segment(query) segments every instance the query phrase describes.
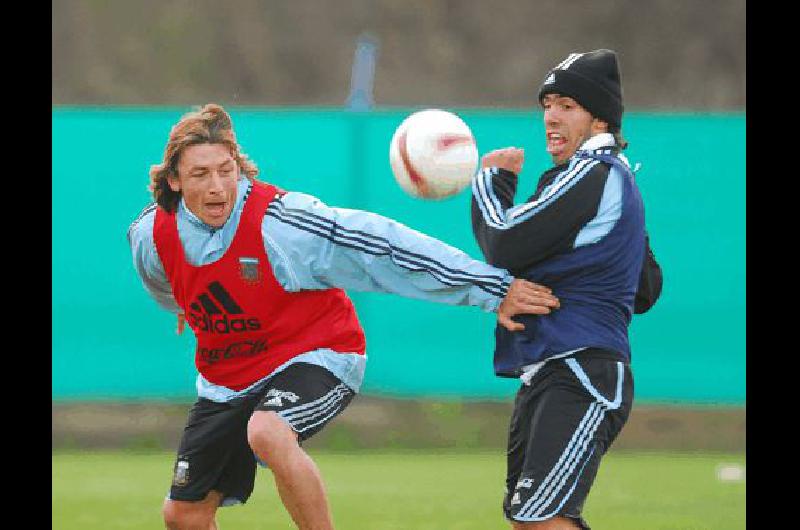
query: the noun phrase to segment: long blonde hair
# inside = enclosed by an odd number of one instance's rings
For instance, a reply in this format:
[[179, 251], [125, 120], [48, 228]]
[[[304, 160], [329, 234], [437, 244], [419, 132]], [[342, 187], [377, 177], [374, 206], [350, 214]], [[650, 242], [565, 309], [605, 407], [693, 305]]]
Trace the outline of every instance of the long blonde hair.
[[242, 151], [236, 140], [230, 115], [218, 104], [208, 104], [186, 114], [172, 127], [162, 163], [152, 165], [149, 173], [150, 179], [148, 189], [152, 192], [155, 202], [167, 212], [174, 212], [180, 199], [180, 192], [173, 191], [169, 186], [168, 178], [177, 177], [179, 158], [184, 148], [198, 144], [223, 144], [228, 147], [241, 172], [252, 181], [258, 173], [258, 168]]

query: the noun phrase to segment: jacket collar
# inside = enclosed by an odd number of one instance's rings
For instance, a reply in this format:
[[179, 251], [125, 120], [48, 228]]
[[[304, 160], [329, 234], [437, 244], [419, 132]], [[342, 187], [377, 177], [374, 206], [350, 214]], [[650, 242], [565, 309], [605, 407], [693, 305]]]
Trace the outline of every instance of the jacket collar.
[[600, 133], [586, 140], [578, 149], [580, 151], [593, 151], [601, 148], [616, 147], [616, 142], [612, 133]]

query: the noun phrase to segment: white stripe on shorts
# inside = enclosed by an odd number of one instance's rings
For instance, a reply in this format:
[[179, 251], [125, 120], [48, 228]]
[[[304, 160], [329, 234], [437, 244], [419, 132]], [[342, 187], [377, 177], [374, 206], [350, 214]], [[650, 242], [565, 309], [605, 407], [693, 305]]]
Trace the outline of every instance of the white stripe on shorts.
[[[294, 430], [299, 433], [307, 430], [325, 421], [334, 415], [339, 411], [338, 405], [353, 391], [343, 384], [339, 384], [326, 394], [317, 400], [280, 411], [278, 414], [291, 425]], [[323, 416], [322, 420], [307, 424], [321, 416]]]

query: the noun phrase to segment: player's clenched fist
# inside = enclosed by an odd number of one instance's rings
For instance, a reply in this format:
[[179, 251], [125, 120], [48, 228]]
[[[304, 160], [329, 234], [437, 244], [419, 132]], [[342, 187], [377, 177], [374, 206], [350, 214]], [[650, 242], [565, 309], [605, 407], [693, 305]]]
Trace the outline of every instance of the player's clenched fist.
[[524, 150], [513, 147], [508, 147], [491, 151], [483, 155], [481, 162], [482, 168], [491, 167], [497, 167], [505, 169], [515, 174], [519, 174], [521, 172], [524, 160]]
[[499, 323], [510, 331], [519, 331], [525, 329], [523, 324], [513, 321], [511, 317], [518, 314], [549, 314], [552, 309], [560, 308], [560, 303], [549, 288], [521, 279], [514, 279], [511, 284], [505, 297], [498, 308], [497, 317]]

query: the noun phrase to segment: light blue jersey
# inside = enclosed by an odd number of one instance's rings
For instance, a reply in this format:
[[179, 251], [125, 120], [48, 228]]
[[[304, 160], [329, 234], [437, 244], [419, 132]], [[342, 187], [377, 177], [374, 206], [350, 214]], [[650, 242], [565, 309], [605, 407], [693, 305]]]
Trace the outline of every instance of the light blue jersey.
[[[289, 192], [271, 202], [261, 227], [266, 252], [277, 282], [289, 292], [335, 288], [349, 290], [391, 293], [406, 297], [453, 305], [475, 305], [487, 312], [496, 312], [513, 278], [507, 271], [473, 259], [460, 250], [385, 217], [366, 211], [329, 207], [313, 196], [297, 192]], [[238, 183], [236, 203], [227, 222], [220, 228], [210, 227], [190, 212], [182, 199], [177, 210], [177, 227], [186, 258], [194, 266], [206, 265], [221, 259], [233, 240], [251, 183], [243, 176]], [[151, 203], [133, 222], [128, 232], [134, 265], [146, 289], [159, 305], [176, 314], [180, 312], [156, 249], [153, 234], [156, 205]], [[355, 391], [359, 391], [364, 375], [366, 356], [319, 349], [294, 357], [267, 377], [298, 361], [319, 365], [329, 370]], [[211, 383], [198, 373], [197, 384], [198, 396], [222, 403], [248, 392], [261, 385], [262, 380], [239, 392]]]

